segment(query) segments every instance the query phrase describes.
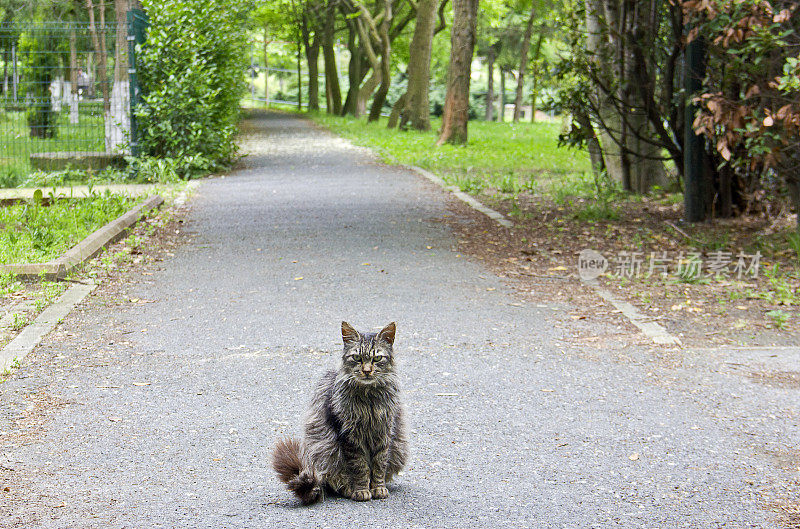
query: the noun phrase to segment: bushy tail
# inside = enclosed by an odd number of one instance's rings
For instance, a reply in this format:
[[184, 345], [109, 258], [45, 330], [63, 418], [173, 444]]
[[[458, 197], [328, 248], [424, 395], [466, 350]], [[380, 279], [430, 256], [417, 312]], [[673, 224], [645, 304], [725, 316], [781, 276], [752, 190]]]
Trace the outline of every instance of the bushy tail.
[[273, 454], [272, 464], [280, 480], [285, 483], [290, 491], [294, 492], [304, 505], [310, 505], [322, 499], [322, 485], [321, 480], [306, 456], [301, 443], [294, 439], [287, 438], [279, 441], [276, 445]]

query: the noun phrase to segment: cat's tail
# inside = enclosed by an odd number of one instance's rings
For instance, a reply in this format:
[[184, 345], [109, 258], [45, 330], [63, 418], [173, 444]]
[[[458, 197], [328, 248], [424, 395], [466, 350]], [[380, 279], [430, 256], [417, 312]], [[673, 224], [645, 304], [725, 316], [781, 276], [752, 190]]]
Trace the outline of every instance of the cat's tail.
[[278, 441], [273, 452], [272, 463], [274, 469], [277, 473], [280, 480], [285, 483], [290, 491], [294, 492], [304, 505], [309, 505], [321, 500], [323, 488], [322, 481], [309, 460], [301, 443], [295, 439], [287, 438]]

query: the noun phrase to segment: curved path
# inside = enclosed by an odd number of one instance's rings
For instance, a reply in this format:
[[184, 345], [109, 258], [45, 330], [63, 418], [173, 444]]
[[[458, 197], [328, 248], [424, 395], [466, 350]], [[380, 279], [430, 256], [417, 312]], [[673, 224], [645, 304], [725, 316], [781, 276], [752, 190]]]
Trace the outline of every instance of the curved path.
[[[500, 279], [457, 253], [454, 239], [441, 218], [449, 214], [446, 194], [408, 171], [379, 165], [368, 153], [320, 131], [299, 118], [273, 114], [250, 120], [246, 168], [201, 184], [182, 229], [191, 233], [151, 276], [144, 276], [123, 295], [149, 303], [122, 303], [102, 291], [66, 320], [0, 389], [5, 410], [0, 418], [0, 474], [10, 491], [0, 493], [0, 526], [35, 528], [168, 528], [342, 527], [403, 528], [775, 527], [775, 518], [760, 503], [790, 473], [773, 464], [769, 442], [797, 436], [796, 422], [797, 390], [766, 388], [697, 360], [669, 367], [644, 350], [624, 361], [598, 350], [587, 356], [563, 340], [558, 327], [569, 321], [567, 309], [544, 301], [521, 303]], [[303, 509], [280, 487], [269, 466], [269, 451], [277, 437], [298, 433], [311, 386], [339, 349], [338, 323], [343, 319], [362, 329], [398, 322], [397, 352], [412, 428], [413, 460], [386, 500], [360, 503], [334, 498]]]

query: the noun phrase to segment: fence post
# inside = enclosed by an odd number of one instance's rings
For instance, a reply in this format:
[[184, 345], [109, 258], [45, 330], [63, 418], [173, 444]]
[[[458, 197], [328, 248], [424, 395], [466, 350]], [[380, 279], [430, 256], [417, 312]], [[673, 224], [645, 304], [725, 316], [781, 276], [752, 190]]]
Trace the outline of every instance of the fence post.
[[147, 15], [143, 10], [137, 9], [128, 10], [127, 17], [128, 32], [127, 36], [129, 51], [128, 55], [129, 61], [130, 111], [131, 133], [130, 143], [132, 156], [139, 157], [141, 153], [136, 116], [136, 108], [140, 102], [142, 93], [138, 80], [138, 59], [136, 51], [136, 46], [144, 43], [146, 39], [146, 30], [149, 25]]

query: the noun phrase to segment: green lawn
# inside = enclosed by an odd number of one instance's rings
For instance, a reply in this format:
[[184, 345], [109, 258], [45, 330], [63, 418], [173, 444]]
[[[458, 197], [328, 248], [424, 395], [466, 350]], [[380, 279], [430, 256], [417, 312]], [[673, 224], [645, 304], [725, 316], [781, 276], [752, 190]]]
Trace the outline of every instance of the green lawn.
[[92, 198], [71, 200], [64, 198], [55, 200], [51, 205], [43, 205], [39, 202], [31, 201], [13, 205], [0, 207], [0, 264], [41, 262], [53, 259], [108, 222], [118, 217], [135, 205], [139, 199], [109, 194], [102, 195], [96, 194]]
[[64, 107], [57, 120], [58, 128], [56, 137], [47, 139], [31, 138], [25, 111], [0, 109], [0, 187], [14, 187], [31, 173], [29, 158], [30, 153], [72, 151], [104, 151], [104, 123], [102, 103], [93, 101], [79, 103], [79, 124], [70, 124], [68, 107]]
[[560, 123], [504, 123], [473, 121], [469, 122], [469, 142], [467, 147], [447, 145], [435, 147], [440, 120], [436, 119], [432, 122], [433, 130], [425, 133], [387, 129], [385, 119], [369, 125], [362, 119], [335, 117], [325, 114], [310, 114], [315, 121], [356, 144], [369, 147], [378, 152], [384, 162], [419, 166], [436, 173], [450, 183], [459, 185], [463, 190], [475, 192], [486, 186], [500, 188], [535, 189], [542, 185], [562, 180], [584, 179], [591, 169], [588, 155], [583, 151], [556, 147], [561, 127]]

